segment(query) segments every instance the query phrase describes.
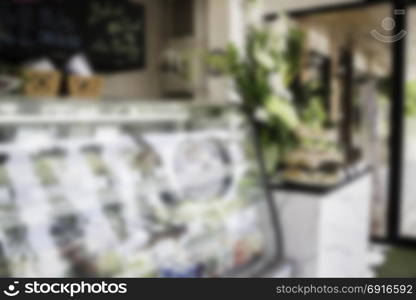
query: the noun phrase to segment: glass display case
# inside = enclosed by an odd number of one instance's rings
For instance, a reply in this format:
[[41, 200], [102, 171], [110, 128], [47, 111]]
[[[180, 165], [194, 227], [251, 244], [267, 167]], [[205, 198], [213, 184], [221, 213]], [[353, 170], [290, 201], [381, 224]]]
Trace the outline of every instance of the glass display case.
[[235, 112], [225, 111], [214, 118], [204, 113], [210, 109], [167, 103], [140, 104], [131, 102], [109, 103], [22, 101], [13, 100], [0, 102], [0, 215], [0, 276], [23, 277], [201, 277], [256, 276], [279, 261], [281, 248], [280, 239], [271, 211], [271, 200], [266, 197], [248, 131], [241, 118]]

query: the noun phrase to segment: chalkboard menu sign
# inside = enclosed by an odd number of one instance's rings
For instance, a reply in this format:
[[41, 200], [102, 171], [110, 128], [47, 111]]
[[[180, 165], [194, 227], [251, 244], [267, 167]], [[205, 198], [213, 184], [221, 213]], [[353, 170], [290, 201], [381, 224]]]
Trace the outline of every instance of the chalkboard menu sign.
[[47, 56], [59, 64], [63, 64], [73, 55], [80, 52], [85, 53], [96, 71], [114, 71], [144, 67], [145, 59], [145, 13], [144, 6], [125, 0], [0, 0], [0, 58], [9, 62], [14, 62], [18, 63], [38, 57]]
[[93, 1], [88, 1], [88, 10], [86, 24], [87, 33], [86, 40], [86, 49], [89, 56], [95, 66], [100, 69], [117, 69], [135, 66], [140, 67], [144, 66], [144, 11], [143, 7], [126, 1], [112, 0], [97, 0]]

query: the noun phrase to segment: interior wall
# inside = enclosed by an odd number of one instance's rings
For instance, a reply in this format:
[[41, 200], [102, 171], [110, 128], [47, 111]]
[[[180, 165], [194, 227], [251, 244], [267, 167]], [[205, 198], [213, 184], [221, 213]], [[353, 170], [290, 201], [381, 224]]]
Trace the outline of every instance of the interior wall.
[[269, 12], [276, 12], [288, 10], [293, 10], [311, 8], [328, 5], [333, 5], [358, 2], [362, 0], [295, 0], [297, 1], [291, 0], [266, 0], [266, 10]]
[[408, 62], [406, 66], [407, 67], [406, 72], [407, 80], [416, 81], [416, 54], [414, 50], [416, 43], [416, 7], [412, 7], [407, 10], [407, 17], [408, 27], [406, 47], [407, 47], [406, 52]]
[[[245, 26], [244, 17], [244, 4], [243, 0], [208, 0], [208, 7], [207, 11], [208, 15], [208, 47], [209, 51], [224, 50], [230, 42], [242, 47], [244, 43], [244, 30]], [[232, 82], [228, 77], [220, 76], [209, 76], [207, 82], [207, 100], [214, 103], [222, 103], [230, 100], [233, 88]]]
[[[103, 97], [114, 99], [156, 99], [162, 97], [162, 93], [161, 80], [159, 70], [160, 57], [165, 45], [166, 39], [166, 33], [163, 28], [163, 21], [165, 17], [164, 6], [164, 0], [132, 0], [130, 1], [141, 3], [145, 6], [146, 12], [146, 65], [144, 69], [140, 70], [135, 70], [110, 74], [101, 74], [104, 78]], [[212, 34], [207, 37], [211, 49], [219, 45], [223, 46], [225, 41], [229, 41], [228, 31], [229, 21], [229, 5], [234, 1], [214, 0], [208, 0], [209, 6], [216, 8], [215, 13], [210, 14], [214, 19], [209, 22], [210, 26], [209, 30]], [[297, 1], [289, 0], [266, 0], [266, 11], [273, 11], [317, 6], [335, 2], [353, 2], [358, 0], [301, 0]], [[218, 90], [217, 86], [214, 90]]]
[[125, 72], [118, 72], [110, 74], [102, 74], [104, 78], [103, 97], [107, 98], [122, 99], [130, 98], [153, 99], [160, 98], [161, 94], [159, 82], [159, 67], [160, 57], [163, 47], [164, 34], [162, 25], [163, 15], [163, 0], [130, 0], [134, 2], [141, 3], [145, 6], [146, 30], [146, 64], [144, 69]]

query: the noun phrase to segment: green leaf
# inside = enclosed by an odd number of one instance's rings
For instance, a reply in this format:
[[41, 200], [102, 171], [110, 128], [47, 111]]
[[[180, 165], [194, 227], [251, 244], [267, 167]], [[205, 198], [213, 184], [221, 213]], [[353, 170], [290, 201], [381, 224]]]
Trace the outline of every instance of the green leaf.
[[285, 82], [288, 87], [293, 81], [295, 77], [299, 74], [301, 67], [301, 59], [305, 37], [304, 32], [298, 29], [292, 28], [289, 33], [288, 37], [287, 46], [287, 50], [285, 54], [286, 67], [284, 73]]
[[299, 119], [296, 111], [290, 102], [273, 95], [266, 99], [265, 105], [266, 109], [270, 115], [281, 120], [287, 127], [291, 129], [295, 129], [299, 124]]
[[406, 85], [406, 94], [405, 107], [405, 111], [406, 115], [411, 116], [416, 116], [416, 82], [414, 81], [408, 81]]
[[324, 124], [326, 120], [326, 115], [325, 110], [323, 106], [323, 100], [320, 96], [316, 96], [311, 99], [307, 108], [303, 110], [302, 115], [302, 120], [307, 124], [312, 127], [319, 128], [323, 127]]

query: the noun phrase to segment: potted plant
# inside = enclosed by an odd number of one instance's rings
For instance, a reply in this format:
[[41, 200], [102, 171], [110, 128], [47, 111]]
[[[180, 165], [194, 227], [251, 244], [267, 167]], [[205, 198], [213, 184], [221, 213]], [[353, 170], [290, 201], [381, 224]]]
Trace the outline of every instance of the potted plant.
[[210, 64], [213, 68], [231, 76], [238, 94], [241, 100], [241, 108], [253, 126], [257, 143], [261, 145], [262, 151], [267, 161], [266, 169], [269, 174], [275, 170], [278, 160], [297, 144], [296, 128], [299, 124], [299, 118], [289, 90], [292, 83], [299, 72], [303, 41], [303, 32], [289, 25], [287, 19], [282, 13], [276, 21], [268, 23], [263, 22], [263, 14], [258, 12], [261, 5], [261, 0], [246, 0], [248, 25], [247, 26], [244, 47], [240, 49], [231, 43], [223, 53], [217, 53], [210, 56]]

